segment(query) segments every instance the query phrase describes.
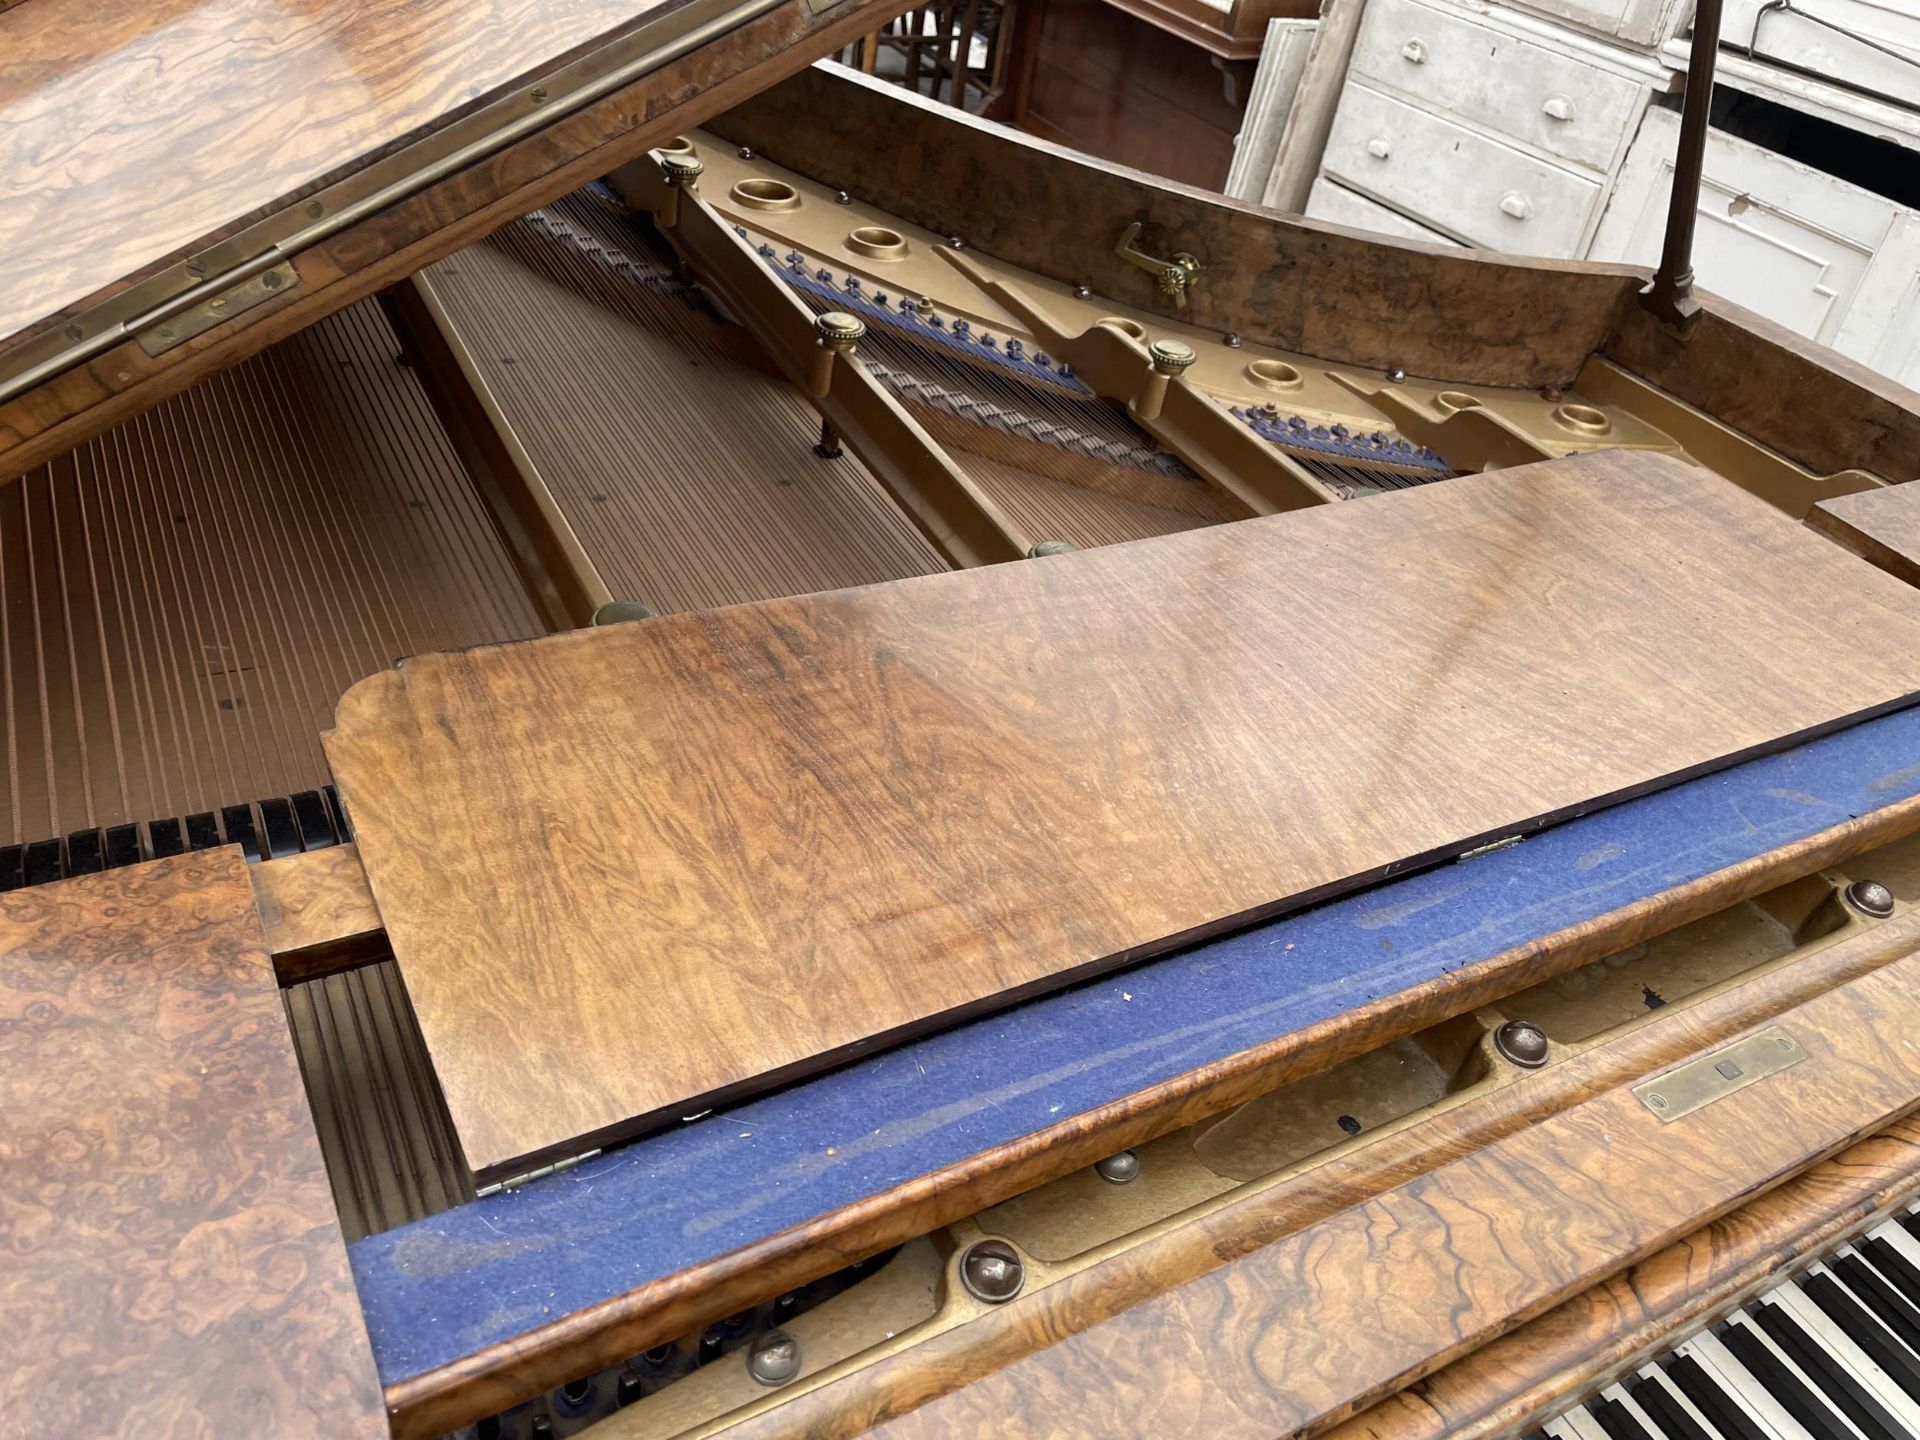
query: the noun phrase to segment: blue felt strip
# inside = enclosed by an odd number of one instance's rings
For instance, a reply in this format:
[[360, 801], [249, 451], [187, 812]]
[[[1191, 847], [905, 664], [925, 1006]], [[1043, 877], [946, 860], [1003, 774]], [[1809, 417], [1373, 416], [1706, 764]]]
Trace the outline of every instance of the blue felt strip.
[[1112, 1101], [1471, 964], [1920, 794], [1920, 709], [1910, 709], [1544, 830], [1506, 849], [1421, 872], [924, 1038], [606, 1154], [578, 1168], [355, 1243], [351, 1258], [383, 1382], [399, 1381]]

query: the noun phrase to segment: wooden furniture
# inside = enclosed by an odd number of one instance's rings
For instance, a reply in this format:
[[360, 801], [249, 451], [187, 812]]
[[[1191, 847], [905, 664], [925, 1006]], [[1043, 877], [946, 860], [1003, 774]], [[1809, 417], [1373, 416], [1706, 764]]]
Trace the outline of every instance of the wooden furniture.
[[562, 8], [519, 0], [434, 0], [430, 5], [323, 3], [299, 26], [266, 0], [213, 9], [183, 0], [105, 15], [74, 0], [39, 0], [0, 14], [0, 174], [32, 177], [0, 218], [0, 480], [23, 473], [103, 428], [404, 275], [509, 219], [571, 190], [884, 20], [906, 0], [867, 0], [818, 13], [807, 0], [582, 0]]
[[1920, 488], [1901, 486], [1825, 501], [1815, 507], [1808, 518], [1811, 525], [1894, 576], [1920, 586]]
[[1005, 119], [1042, 137], [1161, 176], [1215, 190], [1225, 185], [1268, 22], [1277, 17], [1309, 18], [1316, 8], [1302, 0], [1238, 0], [1217, 6], [1206, 0], [1027, 0], [1021, 7]]
[[[470, 1165], [495, 1179], [920, 1027], [1480, 844], [1902, 701], [1920, 685], [1901, 636], [1920, 642], [1920, 602], [1761, 506], [1670, 460], [1598, 456], [1431, 486], [1383, 506], [1340, 506], [1034, 565], [1002, 567], [417, 660], [355, 687], [325, 745]], [[1886, 668], [1832, 664], [1835, 631], [1871, 628]], [[1817, 631], [1785, 600], [1811, 584], [1833, 597]], [[528, 703], [536, 696], [594, 697], [578, 707]]]
[[10, 1244], [0, 1275], [0, 1322], [8, 1336], [0, 1399], [12, 1418], [37, 1413], [58, 1433], [109, 1436], [270, 1434], [289, 1437], [386, 1436], [386, 1415], [274, 975], [239, 850], [229, 847], [0, 896], [0, 1209]]
[[[825, 1376], [776, 1410], [745, 1414], [720, 1432], [735, 1440], [803, 1433], [823, 1440], [954, 1435], [1156, 1437], [1180, 1427], [1233, 1439], [1316, 1433], [1691, 1234], [1859, 1139], [1844, 1095], [1859, 1098], [1868, 1129], [1899, 1122], [1920, 1099], [1920, 1067], [1909, 1055], [1920, 924], [1911, 914], [1825, 953], [1815, 963], [1833, 988], [1800, 994], [1788, 971], [1701, 1003], [1674, 1025], [1604, 1043], [1421, 1129], [1402, 1130], [1301, 1174], [1232, 1192], [1199, 1208], [1187, 1221], [1117, 1251], [1056, 1265], [1025, 1255], [1036, 1293], [969, 1313], [915, 1347]], [[1688, 1060], [1720, 1056], [1722, 1041], [1741, 1033], [1807, 1057], [1669, 1119], [1647, 1099]], [[1867, 1180], [1834, 1208], [1856, 1203], [1860, 1189], [1910, 1193], [1914, 1179], [1888, 1177], [1883, 1147]], [[639, 1434], [614, 1422], [609, 1435]]]

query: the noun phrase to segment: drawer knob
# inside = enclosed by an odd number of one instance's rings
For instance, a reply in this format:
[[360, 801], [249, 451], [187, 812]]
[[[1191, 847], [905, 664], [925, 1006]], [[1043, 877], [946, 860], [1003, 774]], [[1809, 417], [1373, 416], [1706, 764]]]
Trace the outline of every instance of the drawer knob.
[[1575, 115], [1575, 106], [1569, 97], [1562, 95], [1552, 95], [1542, 105], [1542, 112], [1550, 119], [1563, 122], [1571, 121]]
[[1507, 192], [1499, 202], [1499, 208], [1505, 214], [1515, 219], [1524, 221], [1530, 217], [1532, 210], [1531, 202], [1523, 195], [1517, 192]]
[[1391, 146], [1389, 141], [1384, 138], [1377, 137], [1369, 140], [1366, 146], [1367, 152], [1374, 158], [1383, 160], [1388, 158], [1391, 153]]
[[1403, 46], [1402, 51], [1403, 58], [1414, 64], [1423, 64], [1427, 58], [1427, 48], [1423, 42], [1417, 38], [1408, 40]]

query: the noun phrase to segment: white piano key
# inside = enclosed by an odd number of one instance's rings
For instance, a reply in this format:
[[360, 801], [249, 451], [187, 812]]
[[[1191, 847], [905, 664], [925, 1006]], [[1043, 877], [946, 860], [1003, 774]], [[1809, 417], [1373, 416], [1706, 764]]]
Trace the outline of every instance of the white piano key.
[[1610, 1440], [1605, 1431], [1583, 1406], [1578, 1406], [1559, 1417], [1560, 1423], [1566, 1427], [1567, 1440]]
[[1806, 1430], [1779, 1405], [1766, 1390], [1711, 1333], [1702, 1333], [1681, 1347], [1681, 1353], [1690, 1353], [1748, 1412], [1750, 1417], [1775, 1440], [1813, 1440]]
[[1788, 1311], [1799, 1324], [1838, 1361], [1844, 1370], [1871, 1392], [1897, 1423], [1920, 1436], [1920, 1408], [1907, 1396], [1905, 1391], [1815, 1305], [1792, 1285], [1783, 1285], [1767, 1297]]

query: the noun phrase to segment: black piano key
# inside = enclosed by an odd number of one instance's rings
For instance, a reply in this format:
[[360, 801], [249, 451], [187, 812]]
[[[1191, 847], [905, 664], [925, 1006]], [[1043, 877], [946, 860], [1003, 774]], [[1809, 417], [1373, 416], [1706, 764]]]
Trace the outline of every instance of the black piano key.
[[1626, 1407], [1613, 1400], [1596, 1396], [1585, 1407], [1589, 1415], [1601, 1428], [1611, 1440], [1655, 1440]]
[[1851, 1430], [1830, 1405], [1803, 1382], [1754, 1332], [1739, 1324], [1728, 1323], [1715, 1332], [1717, 1338], [1778, 1404], [1816, 1440], [1857, 1440]]
[[1908, 1232], [1920, 1239], [1920, 1212], [1910, 1210], [1899, 1217], [1899, 1222]]
[[1627, 1385], [1628, 1391], [1646, 1414], [1661, 1428], [1669, 1440], [1720, 1440], [1717, 1436], [1702, 1427], [1673, 1397], [1658, 1381], [1642, 1375]]
[[188, 848], [195, 851], [214, 848], [223, 843], [213, 812], [201, 812], [185, 817], [185, 825]]
[[48, 883], [62, 878], [62, 864], [61, 845], [58, 840], [43, 840], [27, 845], [24, 860], [24, 883], [29, 886]]
[[156, 859], [181, 854], [185, 849], [185, 839], [182, 824], [177, 818], [149, 821], [148, 830], [152, 851]]
[[0, 894], [19, 888], [25, 883], [24, 868], [25, 847], [17, 845], [0, 848]]
[[142, 862], [143, 857], [138, 826], [134, 824], [124, 824], [108, 828], [105, 832], [105, 862], [108, 868], [118, 868]]
[[67, 873], [71, 876], [99, 873], [106, 868], [104, 836], [96, 829], [75, 831], [67, 837]]
[[309, 851], [327, 848], [338, 842], [325, 803], [318, 791], [304, 791], [290, 797], [302, 847]]
[[1750, 1416], [1744, 1407], [1696, 1360], [1689, 1356], [1677, 1356], [1665, 1364], [1666, 1373], [1691, 1403], [1720, 1433], [1724, 1440], [1770, 1440], [1769, 1436]]
[[287, 800], [275, 798], [259, 801], [259, 808], [265, 831], [265, 852], [267, 857], [276, 859], [299, 853], [302, 849], [292, 806]]
[[1847, 1417], [1870, 1440], [1911, 1440], [1906, 1431], [1860, 1381], [1850, 1374], [1841, 1358], [1833, 1354], [1788, 1311], [1777, 1304], [1764, 1301], [1749, 1312], [1756, 1321], [1834, 1407]]
[[1810, 1273], [1797, 1283], [1801, 1291], [1838, 1328], [1895, 1382], [1911, 1398], [1920, 1402], [1920, 1360], [1892, 1335], [1831, 1275]]
[[333, 785], [327, 785], [322, 791], [340, 843], [350, 843], [353, 837], [351, 828], [344, 805]]
[[221, 814], [225, 829], [227, 842], [240, 845], [248, 858], [256, 860], [264, 858], [257, 832], [251, 806], [243, 805], [224, 806]]
[[1907, 1258], [1884, 1239], [1870, 1237], [1856, 1244], [1856, 1248], [1901, 1296], [1911, 1306], [1920, 1306], [1920, 1273]]
[[1871, 1311], [1911, 1349], [1920, 1354], [1920, 1312], [1903, 1300], [1878, 1272], [1857, 1255], [1840, 1255], [1828, 1263], [1841, 1279], [1851, 1294]]

